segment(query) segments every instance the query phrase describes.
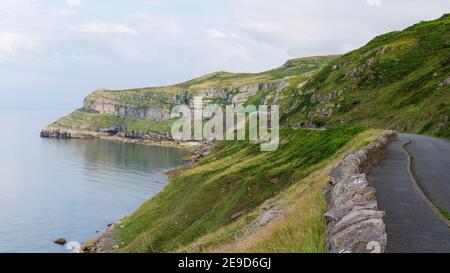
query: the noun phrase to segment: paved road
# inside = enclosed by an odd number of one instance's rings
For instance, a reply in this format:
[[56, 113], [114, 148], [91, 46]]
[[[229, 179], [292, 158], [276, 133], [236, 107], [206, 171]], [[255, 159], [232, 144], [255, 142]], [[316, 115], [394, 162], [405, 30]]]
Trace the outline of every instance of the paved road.
[[436, 202], [450, 213], [450, 141], [443, 139], [414, 135], [403, 135], [401, 136], [413, 141], [406, 146], [406, 150], [411, 154], [414, 159], [413, 162], [413, 172], [416, 179], [422, 190], [430, 200]]
[[[423, 197], [416, 189], [408, 172], [408, 157], [402, 148], [403, 144], [407, 143], [410, 136], [401, 135], [398, 140], [390, 145], [387, 157], [380, 165], [374, 169], [370, 178], [370, 182], [376, 189], [379, 209], [386, 212], [385, 220], [388, 239], [387, 252], [392, 253], [400, 253], [404, 252], [419, 253], [428, 253], [443, 252], [450, 253], [450, 229], [427, 204]], [[429, 177], [422, 183], [432, 186], [429, 182]]]

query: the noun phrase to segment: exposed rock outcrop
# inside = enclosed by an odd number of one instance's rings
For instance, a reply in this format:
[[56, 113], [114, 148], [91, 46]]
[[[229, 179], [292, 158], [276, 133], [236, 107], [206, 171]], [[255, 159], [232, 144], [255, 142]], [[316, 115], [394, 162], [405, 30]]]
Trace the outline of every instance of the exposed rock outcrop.
[[450, 85], [450, 77], [449, 77], [443, 81], [442, 84], [443, 86], [447, 86]]
[[362, 150], [348, 155], [335, 167], [330, 172], [330, 182], [324, 192], [328, 205], [328, 210], [325, 214], [325, 218], [327, 226], [326, 235], [326, 246], [328, 251], [332, 253], [381, 253], [385, 251], [387, 243], [387, 237], [383, 220], [384, 212], [378, 210], [375, 189], [369, 185], [366, 175], [371, 171], [373, 167], [379, 164], [385, 157], [389, 143], [397, 139], [397, 132], [390, 131], [379, 137], [376, 142], [372, 143]]
[[[186, 91], [166, 92], [146, 90], [138, 91], [117, 91], [99, 90], [94, 92], [84, 100], [83, 110], [93, 115], [100, 114], [143, 120], [156, 121], [168, 121], [171, 117], [171, 110], [174, 105], [188, 105], [193, 108], [193, 97], [198, 96], [202, 97], [205, 105], [212, 104], [229, 104], [240, 105], [259, 92], [263, 92], [285, 87], [286, 83], [260, 83], [245, 85], [239, 87], [209, 88]], [[92, 139], [96, 138], [105, 139], [124, 139], [154, 142], [174, 141], [169, 132], [144, 132], [127, 129], [119, 123], [115, 127], [111, 128], [92, 129], [87, 126], [78, 127], [55, 123], [41, 131], [41, 137], [65, 139], [77, 138], [86, 139]]]
[[343, 91], [320, 92], [315, 89], [311, 89], [309, 90], [299, 90], [297, 94], [298, 94], [298, 99], [296, 99], [290, 110], [294, 109], [299, 108], [301, 113], [303, 113], [306, 115], [306, 119], [302, 120], [298, 125], [298, 127], [316, 129], [324, 128], [328, 125], [327, 121], [332, 115], [336, 109], [340, 107], [340, 103], [343, 99], [342, 97]]
[[64, 238], [60, 238], [56, 240], [55, 239], [54, 243], [60, 245], [65, 245], [67, 242], [68, 241]]
[[372, 58], [369, 58], [361, 65], [346, 73], [346, 77], [347, 77], [353, 80], [357, 80], [364, 76], [366, 76], [370, 73], [371, 69], [375, 64], [376, 63], [376, 59]]
[[46, 138], [69, 139], [94, 139], [117, 140], [130, 140], [127, 142], [157, 143], [170, 142], [174, 141], [173, 140], [169, 133], [153, 132], [148, 132], [144, 133], [132, 131], [116, 131], [112, 129], [108, 129], [102, 130], [98, 132], [94, 131], [78, 130], [59, 127], [58, 128], [48, 127], [41, 131], [41, 137]]
[[83, 109], [91, 113], [98, 114], [104, 114], [123, 117], [133, 118], [141, 120], [162, 121], [169, 120], [172, 108], [176, 105], [186, 104], [193, 107], [193, 97], [198, 96], [203, 98], [205, 104], [219, 103], [226, 104], [240, 105], [246, 102], [250, 97], [254, 96], [261, 91], [263, 92], [268, 90], [280, 88], [280, 82], [273, 83], [258, 83], [245, 85], [237, 87], [210, 88], [190, 90], [182, 90], [174, 92], [150, 91], [115, 91], [99, 90], [94, 92], [85, 99]]
[[84, 102], [84, 109], [91, 113], [100, 114], [105, 114], [123, 117], [128, 117], [143, 120], [161, 121], [170, 119], [170, 110], [159, 106], [148, 105], [146, 106], [137, 106], [125, 103], [121, 103], [111, 99], [99, 98], [93, 98], [87, 97]]
[[277, 88], [279, 88], [278, 87], [280, 83], [259, 83], [261, 84], [256, 84], [243, 86], [235, 90], [234, 94], [231, 101], [233, 105], [240, 105], [246, 102], [250, 97], [255, 96], [258, 92], [262, 92]]
[[115, 240], [113, 236], [115, 228], [115, 226], [114, 225], [110, 225], [107, 229], [105, 233], [95, 240], [91, 240], [81, 245], [80, 253], [106, 253], [111, 252], [118, 248], [119, 246]]
[[62, 128], [55, 128], [47, 127], [41, 131], [41, 137], [46, 138], [70, 139], [73, 138], [87, 139], [91, 139], [109, 136], [109, 134], [107, 133], [88, 131], [77, 130]]

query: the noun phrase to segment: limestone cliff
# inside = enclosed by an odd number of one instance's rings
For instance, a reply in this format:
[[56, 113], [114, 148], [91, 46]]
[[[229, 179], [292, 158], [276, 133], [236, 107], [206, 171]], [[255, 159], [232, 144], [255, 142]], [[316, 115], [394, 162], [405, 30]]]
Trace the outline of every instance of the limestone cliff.
[[102, 114], [143, 120], [160, 121], [169, 120], [172, 107], [176, 105], [180, 105], [184, 104], [193, 106], [193, 97], [202, 97], [204, 102], [207, 104], [217, 103], [223, 105], [227, 104], [240, 105], [246, 102], [250, 97], [255, 96], [258, 92], [262, 92], [279, 89], [280, 81], [270, 83], [258, 83], [234, 87], [222, 87], [192, 90], [179, 90], [174, 92], [170, 92], [152, 90], [148, 90], [129, 92], [102, 90], [95, 91], [84, 100], [83, 110], [93, 114]]
[[240, 105], [250, 102], [258, 105], [264, 103], [274, 103], [283, 98], [283, 92], [289, 85], [289, 79], [307, 77], [336, 58], [336, 56], [326, 56], [292, 60], [287, 62], [288, 64], [272, 70], [256, 74], [244, 73], [236, 74], [224, 72], [218, 72], [206, 75], [190, 81], [170, 86], [122, 90], [96, 90], [84, 99], [83, 107], [51, 124], [41, 132], [41, 137], [68, 138], [114, 138], [160, 141], [171, 141], [170, 130], [173, 120], [171, 120], [171, 110], [176, 105], [189, 105], [192, 109], [194, 97], [202, 97], [205, 105], [211, 104], [228, 105]]

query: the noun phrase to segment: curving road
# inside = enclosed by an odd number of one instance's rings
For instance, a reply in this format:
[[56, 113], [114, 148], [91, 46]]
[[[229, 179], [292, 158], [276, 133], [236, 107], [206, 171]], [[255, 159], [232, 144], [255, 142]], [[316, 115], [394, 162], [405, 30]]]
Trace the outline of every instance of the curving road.
[[415, 177], [422, 190], [429, 199], [437, 203], [449, 212], [450, 212], [450, 141], [443, 139], [429, 137], [425, 136], [413, 135], [403, 135], [401, 136], [408, 139], [412, 142], [406, 146], [406, 150], [410, 153], [413, 158], [412, 169]]
[[[423, 136], [409, 135], [400, 135], [398, 140], [389, 146], [387, 158], [377, 167], [373, 171], [370, 178], [371, 185], [376, 188], [379, 209], [386, 212], [385, 220], [388, 237], [387, 252], [394, 253], [432, 253], [441, 252], [450, 253], [450, 230], [448, 225], [433, 209], [427, 200], [431, 199], [446, 208], [449, 206], [450, 182], [450, 141]], [[409, 171], [409, 165], [407, 152], [402, 147], [410, 141], [412, 142], [404, 147], [412, 156], [414, 179]]]

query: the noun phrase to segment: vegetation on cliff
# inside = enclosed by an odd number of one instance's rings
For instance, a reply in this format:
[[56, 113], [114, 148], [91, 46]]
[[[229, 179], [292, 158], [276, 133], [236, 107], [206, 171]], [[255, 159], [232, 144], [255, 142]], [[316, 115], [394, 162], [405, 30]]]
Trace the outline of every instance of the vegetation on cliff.
[[[305, 193], [297, 198], [312, 198], [321, 205], [317, 207], [308, 207], [312, 204], [302, 204], [315, 211], [305, 221], [305, 234], [309, 234], [303, 243], [299, 242], [289, 251], [323, 251], [323, 223], [321, 219], [324, 208], [321, 192], [325, 184], [323, 179], [317, 184], [313, 184], [311, 174], [319, 169], [327, 167], [321, 164], [338, 153], [342, 154], [342, 148], [350, 141], [362, 132], [362, 128], [344, 126], [323, 131], [316, 131], [304, 129], [286, 129], [281, 132], [282, 139], [279, 149], [272, 153], [262, 153], [258, 145], [243, 141], [225, 142], [217, 143], [216, 149], [192, 168], [187, 169], [173, 179], [162, 192], [151, 199], [133, 214], [120, 223], [124, 227], [117, 229], [116, 238], [122, 247], [119, 251], [144, 252], [177, 251], [202, 251], [212, 247], [209, 243], [217, 247], [226, 243], [231, 243], [244, 227], [251, 226], [258, 217], [258, 213], [254, 213], [255, 209], [262, 205], [265, 201], [282, 193], [287, 189], [302, 188]], [[216, 234], [214, 240], [208, 238], [209, 244], [195, 243], [200, 237]], [[359, 145], [367, 140], [367, 134], [364, 141], [359, 141]]]
[[[377, 37], [365, 46], [340, 57], [336, 56], [314, 57], [291, 60], [281, 67], [260, 74], [217, 72], [187, 82], [165, 87], [146, 88], [114, 91], [106, 90], [96, 91], [86, 98], [85, 108], [90, 114], [79, 111], [51, 125], [72, 129], [84, 127], [97, 131], [115, 126], [143, 133], [147, 131], [158, 132], [167, 132], [168, 120], [139, 122], [129, 112], [138, 113], [154, 105], [167, 112], [177, 103], [190, 103], [191, 95], [199, 94], [208, 97], [207, 102], [213, 103], [225, 103], [227, 99], [243, 96], [238, 100], [245, 104], [280, 104], [283, 126], [312, 128], [329, 127], [340, 124], [352, 124], [375, 128], [395, 129], [401, 132], [408, 132], [450, 137], [450, 14], [434, 21], [420, 23], [401, 31], [393, 32]], [[93, 102], [104, 103], [114, 114], [98, 114], [95, 109], [90, 109], [87, 105]], [[267, 88], [260, 88], [252, 91], [235, 89], [239, 87], [265, 84]]]
[[149, 132], [164, 134], [169, 134], [174, 120], [160, 121], [140, 120], [132, 118], [101, 114], [90, 113], [82, 109], [75, 111], [69, 115], [58, 120], [48, 126], [50, 128], [64, 128], [83, 131], [99, 132], [103, 130], [108, 130], [120, 127], [126, 128], [127, 132], [135, 132], [138, 134], [145, 134]]
[[283, 118], [285, 124], [295, 126], [310, 124], [321, 126], [347, 123], [376, 128], [387, 128], [407, 132], [435, 135], [450, 138], [450, 15], [445, 15], [438, 20], [427, 22], [421, 22], [402, 31], [393, 32], [377, 37], [365, 46], [342, 56], [323, 69], [319, 74], [297, 91], [296, 106], [292, 111], [286, 114]]
[[337, 56], [321, 56], [319, 57], [311, 57], [291, 60], [279, 68], [259, 73], [240, 73], [218, 72], [213, 73], [185, 82], [168, 86], [157, 87], [139, 88], [124, 90], [98, 90], [89, 95], [86, 100], [92, 100], [107, 99], [122, 104], [142, 107], [150, 105], [156, 105], [165, 107], [170, 109], [176, 101], [181, 102], [189, 103], [188, 98], [199, 94], [199, 92], [206, 90], [218, 89], [230, 93], [236, 92], [235, 89], [244, 86], [259, 85], [276, 83], [288, 77], [297, 76], [315, 71], [323, 67], [332, 60], [336, 59]]
[[[212, 153], [195, 165], [179, 173], [162, 192], [150, 200], [118, 226], [114, 235], [120, 251], [141, 252], [176, 251], [264, 251], [323, 252], [324, 231], [323, 214], [325, 207], [322, 190], [327, 180], [327, 171], [344, 155], [368, 144], [381, 131], [361, 129], [366, 128], [395, 129], [399, 131], [434, 135], [450, 138], [450, 16], [446, 15], [437, 20], [419, 23], [405, 30], [390, 33], [377, 37], [365, 46], [340, 57], [305, 58], [290, 61], [280, 68], [258, 74], [238, 74], [218, 72], [173, 86], [115, 91], [96, 91], [86, 99], [90, 102], [104, 101], [114, 106], [123, 105], [134, 110], [151, 105], [169, 109], [176, 102], [189, 103], [190, 96], [203, 91], [204, 96], [218, 88], [222, 92], [210, 102], [222, 102], [229, 95], [234, 96], [238, 86], [278, 83], [267, 88], [257, 89], [256, 93], [246, 92], [243, 104], [279, 104], [282, 118], [281, 142], [279, 150], [273, 153], [261, 153], [258, 145], [247, 142], [219, 142]], [[161, 121], [141, 120], [121, 115], [105, 115], [84, 108], [54, 123], [52, 127], [99, 131], [115, 127], [140, 133], [153, 132], [167, 133], [170, 129], [171, 120]], [[296, 128], [329, 128], [322, 131]]]
[[[49, 125], [50, 128], [56, 128], [76, 130], [83, 130], [97, 132], [117, 128], [127, 132], [134, 132], [141, 135], [149, 133], [159, 133], [166, 134], [170, 132], [170, 125], [174, 122], [166, 119], [156, 120], [143, 120], [137, 117], [130, 116], [130, 112], [137, 113], [152, 111], [170, 111], [175, 104], [189, 104], [193, 96], [199, 94], [209, 96], [209, 103], [225, 104], [228, 97], [240, 96], [243, 101], [254, 102], [258, 105], [269, 95], [277, 92], [275, 86], [285, 79], [295, 83], [307, 78], [333, 60], [338, 56], [322, 56], [297, 59], [290, 60], [280, 67], [269, 71], [258, 73], [239, 73], [217, 72], [182, 83], [170, 86], [131, 89], [125, 90], [98, 90], [89, 95], [85, 100], [83, 108]], [[96, 108], [106, 108], [115, 114], [99, 113]], [[149, 107], [157, 107], [150, 110]], [[252, 88], [251, 93], [247, 90]], [[240, 87], [244, 87], [241, 92]]]

